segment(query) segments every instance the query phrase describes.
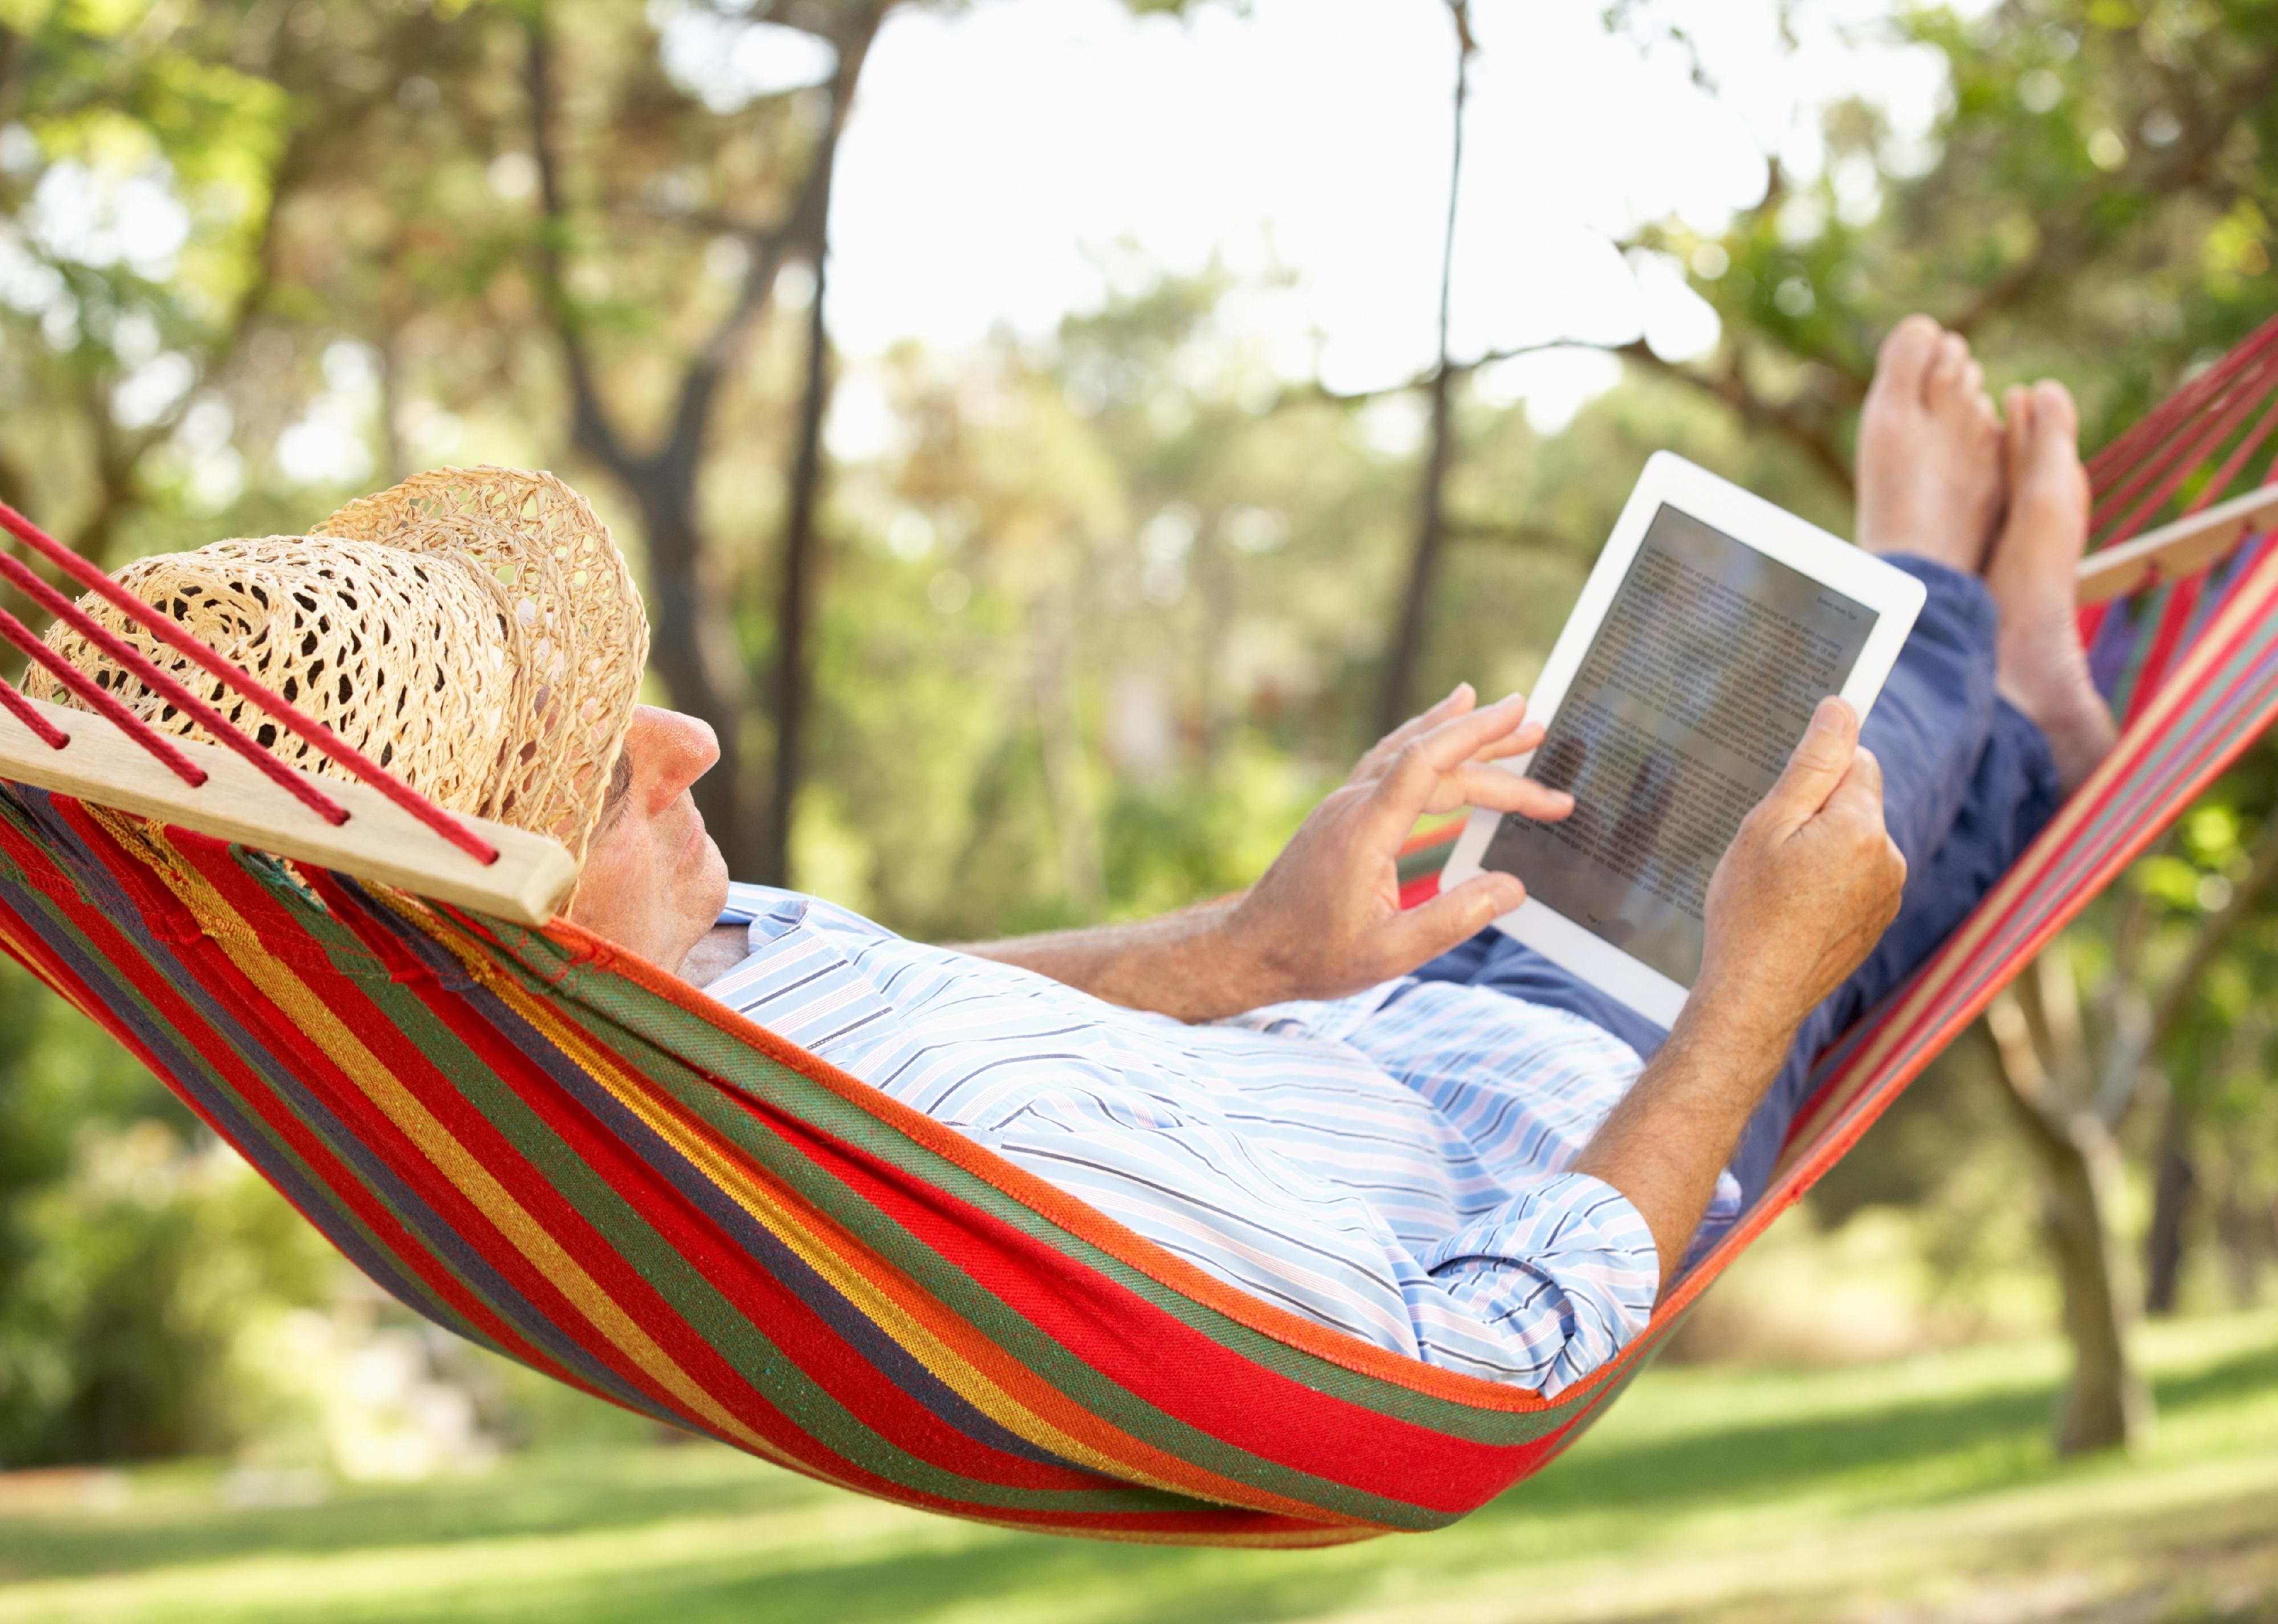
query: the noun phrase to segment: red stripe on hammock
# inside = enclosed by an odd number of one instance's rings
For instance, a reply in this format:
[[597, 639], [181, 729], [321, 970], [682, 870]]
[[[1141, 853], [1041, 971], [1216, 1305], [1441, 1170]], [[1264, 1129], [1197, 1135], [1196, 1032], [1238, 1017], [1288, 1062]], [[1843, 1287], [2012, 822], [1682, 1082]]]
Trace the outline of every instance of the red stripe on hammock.
[[[456, 1276], [363, 1182], [205, 1018], [103, 912], [74, 894], [50, 857], [0, 820], [0, 847], [43, 884], [40, 887], [175, 1034], [215, 1070], [248, 1114], [263, 1123], [308, 1168], [311, 1182], [326, 1189], [385, 1247], [401, 1269], [499, 1345], [547, 1375], [592, 1392], [590, 1384], [553, 1360], [460, 1283]], [[51, 971], [62, 985], [76, 987], [100, 1022], [195, 1109], [195, 1088], [156, 1061], [99, 994], [58, 960]], [[125, 877], [140, 870], [139, 861], [119, 849], [74, 801], [54, 796], [50, 802], [110, 871]], [[264, 999], [249, 1004], [239, 987], [218, 988], [202, 978], [201, 986], [252, 1032], [265, 1035], [276, 1019]], [[178, 905], [155, 911], [192, 934], [193, 942], [175, 948], [187, 964], [202, 957], [209, 970], [220, 952]], [[201, 1119], [256, 1167], [264, 1158], [264, 1147], [245, 1143], [200, 1109]], [[35, 922], [19, 921], [36, 940]], [[302, 1210], [322, 1231], [323, 1220]]]
[[[916, 1399], [887, 1384], [883, 1407], [870, 1398], [882, 1388], [876, 1366], [792, 1290], [754, 1262], [743, 1245], [607, 1123], [566, 1090], [508, 1033], [462, 997], [421, 1001], [486, 1064], [596, 1180], [622, 1197], [678, 1256], [701, 1262], [700, 1274], [784, 1356], [887, 1442], [950, 1473], [1027, 1491], [1079, 1491], [1100, 1487], [1097, 1475], [1005, 1452], [957, 1430]], [[618, 1082], [639, 1088], [654, 1108], [670, 1115], [681, 1130], [707, 1141], [714, 1152], [778, 1186], [743, 1149], [721, 1138], [647, 1080], [625, 1071]], [[398, 981], [426, 981], [432, 973], [394, 932], [358, 931]], [[444, 1079], [435, 1097], [416, 1089], [439, 1117], [488, 1127], [488, 1119]], [[703, 1352], [757, 1405], [768, 1407], [753, 1419], [776, 1417], [772, 1404], [720, 1351], [704, 1340]], [[496, 1174], [504, 1160], [555, 1197], [559, 1193], [543, 1170], [505, 1144], [484, 1163]], [[596, 1229], [591, 1232], [595, 1259], [577, 1250], [580, 1264], [637, 1267]], [[355, 900], [327, 878], [317, 882], [341, 918], [353, 919], [363, 911]], [[837, 1231], [838, 1226], [787, 1189], [777, 1192], [818, 1230]], [[674, 1336], [703, 1336], [660, 1298], [660, 1308], [674, 1321]]]
[[939, 1255], [953, 1258], [986, 1289], [1091, 1369], [1163, 1413], [1246, 1453], [1372, 1494], [1453, 1515], [1474, 1508], [1526, 1474], [1553, 1446], [1568, 1422], [1526, 1443], [1502, 1445], [1460, 1438], [1334, 1396], [1260, 1366], [1093, 1269], [1073, 1268], [1064, 1254], [1019, 1230], [814, 1129], [801, 1127], [815, 1159]]
[[2202, 572], [2177, 584], [2169, 594], [2130, 692], [2122, 725], [2134, 722], [2161, 691], [2169, 664], [2178, 648], [2183, 631], [2192, 620], [2205, 586], [2205, 577]]
[[[695, 1387], [753, 1432], [839, 1481], [868, 1479], [861, 1468], [834, 1469], [829, 1453], [752, 1391], [710, 1345], [695, 1337], [668, 1303], [468, 1100], [349, 977], [300, 970], [295, 972], [353, 1030], [391, 1078], [432, 1115], [470, 1158], [511, 1195], [545, 1235], [592, 1278], [610, 1301], [658, 1345]], [[329, 1103], [362, 1141], [382, 1149], [383, 1158], [466, 1243], [586, 1355], [668, 1411], [685, 1414], [686, 1403], [616, 1343], [509, 1235], [314, 1041], [287, 1018], [268, 1036], [293, 1051], [296, 1068], [325, 1080]], [[214, 842], [180, 840], [183, 854], [263, 937], [263, 947], [274, 952], [276, 928], [305, 941], [300, 926]], [[502, 1077], [531, 1063], [520, 1050], [485, 1026], [470, 1028], [465, 1001], [441, 989], [424, 966], [409, 991], [433, 1014], [445, 1014], [480, 1062]], [[254, 1001], [267, 1003], [232, 964], [214, 966]]]

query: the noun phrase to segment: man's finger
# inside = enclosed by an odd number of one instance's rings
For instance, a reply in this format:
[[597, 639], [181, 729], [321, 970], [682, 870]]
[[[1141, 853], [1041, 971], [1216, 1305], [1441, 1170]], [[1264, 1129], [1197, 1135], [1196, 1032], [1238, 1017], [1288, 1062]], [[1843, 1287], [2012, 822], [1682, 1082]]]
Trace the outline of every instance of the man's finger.
[[1525, 887], [1515, 876], [1500, 873], [1481, 873], [1387, 923], [1381, 929], [1381, 973], [1387, 977], [1405, 974], [1476, 934], [1494, 919], [1519, 906], [1525, 897]]
[[1525, 696], [1515, 693], [1469, 713], [1441, 723], [1415, 741], [1418, 752], [1435, 770], [1447, 771], [1479, 753], [1492, 743], [1517, 732], [1525, 720]]
[[1547, 734], [1547, 728], [1539, 720], [1526, 719], [1516, 730], [1502, 738], [1493, 740], [1474, 753], [1471, 759], [1476, 762], [1492, 762], [1530, 752], [1538, 748]]
[[1394, 755], [1412, 739], [1438, 726], [1471, 710], [1476, 701], [1476, 693], [1469, 682], [1461, 682], [1442, 700], [1397, 727], [1364, 754], [1351, 775], [1351, 782], [1360, 782], [1379, 775]]
[[1850, 766], [1829, 799], [1859, 804], [1862, 810], [1871, 809], [1878, 821], [1882, 813], [1884, 793], [1884, 780], [1878, 759], [1870, 750], [1862, 745], [1855, 749]]
[[1803, 737], [1795, 748], [1785, 768], [1765, 797], [1765, 805], [1785, 815], [1786, 820], [1796, 825], [1819, 812], [1853, 764], [1859, 723], [1849, 704], [1832, 695], [1819, 703]]
[[1462, 805], [1521, 815], [1537, 821], [1556, 821], [1571, 814], [1575, 804], [1571, 792], [1553, 789], [1495, 766], [1466, 766], [1442, 776], [1429, 809], [1433, 812], [1452, 812]]

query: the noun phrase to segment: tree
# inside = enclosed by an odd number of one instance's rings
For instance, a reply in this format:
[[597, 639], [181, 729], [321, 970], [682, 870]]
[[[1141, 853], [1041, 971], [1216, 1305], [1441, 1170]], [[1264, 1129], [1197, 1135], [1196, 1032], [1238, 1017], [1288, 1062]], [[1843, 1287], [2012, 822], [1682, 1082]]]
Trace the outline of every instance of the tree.
[[[570, 291], [570, 261], [601, 246], [584, 239], [568, 173], [554, 30], [548, 11], [531, 13], [524, 78], [544, 225], [537, 246], [539, 284], [566, 361], [574, 442], [628, 492], [640, 514], [648, 551], [654, 663], [677, 707], [710, 723], [720, 738], [722, 763], [697, 789], [699, 804], [733, 872], [768, 882], [784, 882], [809, 678], [807, 643], [816, 567], [822, 424], [828, 397], [828, 341], [824, 318], [828, 217], [836, 152], [865, 58], [892, 0], [828, 8], [763, 6], [752, 14], [753, 25], [797, 27], [829, 47], [835, 64], [810, 130], [787, 104], [757, 111], [780, 199], [767, 211], [667, 210], [664, 224], [740, 245], [745, 263], [731, 301], [679, 366], [659, 432], [645, 450], [630, 443], [607, 400], [592, 351], [593, 316]], [[782, 548], [770, 699], [776, 735], [774, 774], [764, 789], [746, 745], [750, 687], [701, 518], [699, 487], [721, 390], [740, 364], [785, 261], [798, 257], [812, 269], [806, 364]], [[605, 115], [583, 144], [592, 154], [634, 110], [631, 105]], [[624, 219], [624, 200], [607, 199], [602, 210]], [[731, 129], [702, 132], [724, 146]], [[675, 111], [705, 124], [692, 103]]]

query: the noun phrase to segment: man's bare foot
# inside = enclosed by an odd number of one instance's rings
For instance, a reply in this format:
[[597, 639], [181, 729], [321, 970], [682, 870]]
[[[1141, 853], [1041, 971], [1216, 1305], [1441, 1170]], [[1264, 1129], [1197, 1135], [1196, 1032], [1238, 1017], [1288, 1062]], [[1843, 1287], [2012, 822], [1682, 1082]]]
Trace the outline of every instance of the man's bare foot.
[[1996, 681], [1999, 691], [2041, 728], [2048, 740], [2062, 786], [2068, 794], [2110, 750], [2116, 736], [2111, 714], [2093, 686], [2075, 613], [2075, 575], [2085, 546], [2091, 501], [2089, 483], [2076, 450], [2077, 416], [2065, 386], [2045, 380], [2030, 388], [2012, 388], [2006, 396], [2008, 516], [1985, 568], [1985, 580], [1999, 612]]
[[1857, 454], [1857, 540], [1870, 553], [1911, 553], [1974, 574], [1980, 570], [2003, 504], [2005, 485], [2001, 427], [1983, 386], [1983, 371], [1962, 339], [1918, 314], [1901, 322], [1884, 341], [1861, 418]]

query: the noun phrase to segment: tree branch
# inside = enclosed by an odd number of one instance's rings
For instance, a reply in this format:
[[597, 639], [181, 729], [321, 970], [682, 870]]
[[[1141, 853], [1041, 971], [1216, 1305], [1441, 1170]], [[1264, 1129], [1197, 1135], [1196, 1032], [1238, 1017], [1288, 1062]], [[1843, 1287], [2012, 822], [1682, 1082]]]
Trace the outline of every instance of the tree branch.
[[[2148, 194], [2162, 196], [2201, 183], [2241, 115], [2264, 103], [2278, 83], [2278, 56], [2267, 58], [2232, 79], [2214, 98], [2188, 97], [2181, 104], [2189, 133], [2164, 160], [2144, 165], [2137, 187]], [[2034, 289], [2046, 276], [2075, 265], [2091, 245], [2091, 217], [2110, 191], [2102, 188], [2078, 197], [2066, 215], [2054, 222], [2044, 222], [2030, 254], [1985, 288], [1945, 325], [1967, 337]]]
[[1742, 373], [1740, 354], [1735, 347], [1724, 370], [1713, 375], [1662, 358], [1641, 339], [1609, 349], [1654, 374], [1678, 381], [1724, 402], [1750, 425], [1769, 430], [1797, 448], [1847, 497], [1856, 496], [1851, 467], [1825, 428], [1789, 406], [1766, 400], [1750, 387]]
[[883, 7], [865, 8], [844, 36], [830, 40], [839, 57], [829, 91], [829, 111], [801, 190], [784, 218], [773, 227], [745, 227], [739, 233], [752, 254], [736, 298], [703, 343], [684, 377], [669, 432], [657, 455], [692, 467], [701, 453], [701, 441], [714, 393], [740, 341], [766, 303], [786, 255], [795, 247], [804, 248], [814, 263], [819, 285], [836, 152], [867, 52], [884, 16]]

